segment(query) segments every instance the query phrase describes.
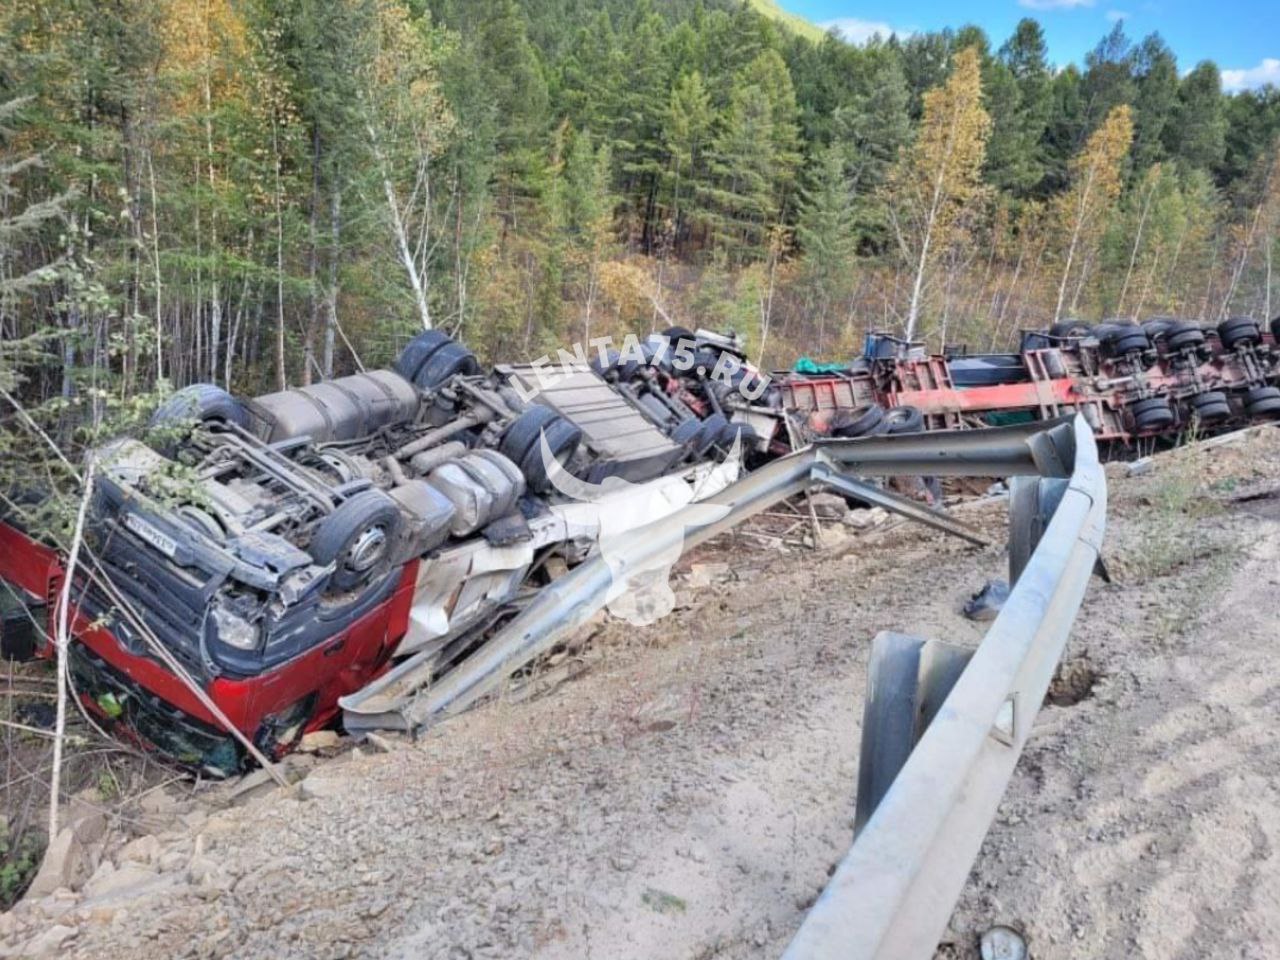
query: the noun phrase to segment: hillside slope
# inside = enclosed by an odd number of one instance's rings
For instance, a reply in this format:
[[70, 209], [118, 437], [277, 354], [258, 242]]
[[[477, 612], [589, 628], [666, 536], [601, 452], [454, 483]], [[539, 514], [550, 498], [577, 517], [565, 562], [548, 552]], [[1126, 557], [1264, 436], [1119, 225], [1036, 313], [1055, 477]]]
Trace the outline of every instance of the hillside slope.
[[788, 12], [781, 7], [776, 0], [748, 0], [750, 6], [763, 15], [769, 17], [782, 23], [799, 35], [816, 42], [821, 42], [825, 35], [825, 31], [814, 23], [798, 15]]

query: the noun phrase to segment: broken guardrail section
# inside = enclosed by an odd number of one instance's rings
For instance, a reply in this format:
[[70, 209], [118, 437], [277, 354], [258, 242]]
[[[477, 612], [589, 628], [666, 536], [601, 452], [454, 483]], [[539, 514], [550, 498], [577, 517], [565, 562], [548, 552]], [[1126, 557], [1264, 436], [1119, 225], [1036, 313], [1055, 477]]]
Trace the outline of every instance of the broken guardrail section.
[[1010, 596], [977, 649], [970, 654], [947, 644], [885, 632], [873, 644], [865, 708], [854, 843], [784, 954], [784, 960], [932, 958], [1039, 710], [1095, 567], [1105, 528], [1106, 484], [1091, 429], [1078, 416], [1073, 423], [1051, 427], [1049, 440], [1032, 438], [1045, 478], [1017, 477], [1010, 496]]

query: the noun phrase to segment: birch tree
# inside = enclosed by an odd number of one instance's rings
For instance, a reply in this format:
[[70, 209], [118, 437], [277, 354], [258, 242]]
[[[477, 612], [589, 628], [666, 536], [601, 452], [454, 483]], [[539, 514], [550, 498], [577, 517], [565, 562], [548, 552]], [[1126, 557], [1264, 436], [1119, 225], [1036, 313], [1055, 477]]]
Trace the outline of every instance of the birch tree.
[[916, 336], [933, 266], [946, 250], [963, 238], [966, 209], [983, 202], [986, 192], [980, 179], [992, 122], [982, 105], [979, 50], [971, 46], [957, 53], [952, 71], [946, 83], [925, 93], [922, 119], [917, 140], [903, 156], [889, 178], [887, 211], [901, 257], [911, 273], [910, 295], [905, 320], [905, 337], [909, 340]]
[[1113, 211], [1123, 186], [1123, 165], [1132, 143], [1133, 127], [1130, 108], [1123, 104], [1112, 109], [1103, 123], [1090, 137], [1085, 146], [1069, 165], [1070, 185], [1055, 201], [1055, 213], [1063, 240], [1062, 267], [1053, 320], [1060, 321], [1066, 303], [1069, 281], [1082, 262], [1092, 262], [1108, 217]]

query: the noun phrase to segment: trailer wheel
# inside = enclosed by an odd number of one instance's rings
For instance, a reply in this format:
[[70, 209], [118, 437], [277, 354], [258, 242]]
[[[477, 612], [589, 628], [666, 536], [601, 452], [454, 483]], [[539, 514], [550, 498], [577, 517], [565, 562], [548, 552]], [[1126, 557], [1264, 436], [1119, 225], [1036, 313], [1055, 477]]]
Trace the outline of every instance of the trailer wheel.
[[480, 372], [480, 367], [473, 353], [458, 343], [450, 342], [440, 346], [423, 362], [414, 378], [414, 384], [425, 390], [433, 390], [455, 375], [473, 375]]
[[884, 419], [887, 424], [887, 433], [892, 434], [899, 434], [919, 432], [924, 430], [924, 418], [922, 413], [918, 408], [907, 405], [892, 408], [886, 412]]
[[1146, 332], [1140, 327], [1131, 325], [1123, 327], [1118, 327], [1104, 337], [1101, 342], [1112, 356], [1123, 356], [1136, 352], [1141, 352], [1150, 348], [1150, 341]]
[[1153, 343], [1158, 339], [1165, 338], [1170, 329], [1177, 321], [1171, 318], [1153, 318], [1145, 321], [1141, 324], [1142, 329], [1146, 332], [1148, 337]]
[[1205, 342], [1204, 331], [1195, 323], [1180, 321], [1170, 325], [1165, 334], [1166, 343], [1170, 349], [1179, 350], [1191, 347], [1201, 347]]
[[1135, 401], [1130, 407], [1133, 416], [1136, 431], [1140, 433], [1158, 432], [1174, 424], [1175, 417], [1167, 399], [1163, 397], [1150, 397]]
[[885, 414], [883, 409], [877, 405], [870, 405], [859, 410], [841, 412], [834, 417], [832, 432], [833, 436], [849, 438], [877, 435], [886, 429], [884, 422]]
[[1217, 326], [1217, 332], [1225, 350], [1235, 350], [1238, 346], [1255, 345], [1261, 341], [1261, 333], [1257, 323], [1250, 318], [1240, 317], [1225, 320]]
[[400, 522], [400, 513], [395, 501], [379, 489], [366, 489], [352, 496], [319, 523], [308, 550], [318, 564], [334, 563], [335, 568], [328, 583], [334, 592], [347, 592], [369, 582], [386, 570]]
[[1207, 391], [1191, 398], [1191, 405], [1195, 416], [1198, 421], [1205, 424], [1216, 423], [1229, 418], [1232, 413], [1226, 395], [1220, 391]]
[[453, 342], [449, 336], [438, 330], [428, 330], [418, 334], [409, 341], [401, 351], [394, 364], [394, 369], [409, 381], [414, 382], [419, 371], [430, 356], [443, 346]]
[[1091, 331], [1090, 325], [1082, 320], [1074, 319], [1052, 324], [1048, 331], [1051, 337], [1062, 338], [1079, 339], [1090, 335]]
[[1274, 418], [1280, 414], [1280, 388], [1269, 386], [1252, 387], [1247, 391], [1245, 399], [1246, 411], [1251, 418]]

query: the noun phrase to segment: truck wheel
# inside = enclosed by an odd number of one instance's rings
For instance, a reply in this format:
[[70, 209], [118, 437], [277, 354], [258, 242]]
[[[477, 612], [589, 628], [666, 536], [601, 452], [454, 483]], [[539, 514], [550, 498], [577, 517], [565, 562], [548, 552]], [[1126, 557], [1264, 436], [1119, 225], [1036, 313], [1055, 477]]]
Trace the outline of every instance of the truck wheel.
[[1087, 322], [1080, 320], [1069, 320], [1053, 324], [1049, 329], [1050, 336], [1057, 338], [1079, 339], [1088, 336], [1091, 332], [1090, 326]]
[[547, 493], [551, 485], [543, 459], [540, 438], [545, 434], [551, 455], [562, 465], [572, 458], [581, 440], [581, 430], [544, 405], [533, 404], [507, 428], [499, 444], [499, 452], [518, 465], [525, 477], [529, 489], [538, 494]]
[[177, 391], [168, 397], [153, 413], [150, 423], [152, 427], [175, 425], [188, 421], [202, 422], [221, 421], [248, 428], [250, 423], [248, 410], [241, 402], [223, 389], [211, 384], [194, 384]]
[[1115, 357], [1125, 356], [1131, 353], [1144, 351], [1150, 348], [1150, 341], [1146, 332], [1140, 327], [1133, 325], [1128, 325], [1123, 327], [1118, 327], [1104, 337], [1101, 342], [1107, 350], [1109, 354]]
[[666, 328], [661, 335], [674, 344], [680, 340], [686, 340], [692, 342], [696, 340], [695, 334], [686, 327], [677, 325]]
[[428, 330], [418, 334], [405, 345], [394, 364], [394, 369], [406, 379], [413, 382], [426, 360], [440, 348], [445, 345], [453, 342], [449, 336], [438, 330]]
[[899, 434], [920, 432], [924, 430], [924, 418], [922, 413], [919, 409], [912, 406], [905, 405], [892, 408], [885, 414], [884, 420], [887, 424], [887, 433], [892, 434]]
[[1141, 325], [1142, 329], [1146, 332], [1149, 339], [1153, 341], [1166, 336], [1170, 329], [1177, 321], [1167, 318], [1154, 318], [1144, 321]]
[[672, 441], [680, 446], [692, 445], [702, 430], [702, 421], [695, 417], [690, 417], [677, 425], [671, 434]]
[[1240, 317], [1225, 320], [1217, 326], [1217, 332], [1225, 350], [1233, 350], [1240, 346], [1249, 345], [1255, 345], [1261, 341], [1261, 333], [1257, 323], [1250, 318]]
[[1175, 417], [1167, 399], [1163, 397], [1150, 397], [1135, 401], [1129, 406], [1134, 418], [1135, 430], [1139, 433], [1155, 432], [1167, 428], [1174, 423]]
[[870, 405], [859, 410], [842, 412], [835, 417], [832, 432], [832, 436], [853, 438], [876, 435], [887, 429], [884, 423], [885, 414], [883, 409], [877, 405]]
[[1269, 386], [1252, 387], [1247, 391], [1245, 399], [1246, 411], [1251, 418], [1274, 418], [1280, 414], [1280, 388]]
[[480, 369], [473, 353], [461, 345], [453, 342], [449, 342], [440, 346], [424, 361], [414, 378], [414, 384], [425, 390], [433, 390], [455, 375], [473, 375], [479, 373]]
[[331, 592], [347, 592], [369, 582], [386, 570], [400, 522], [400, 512], [394, 500], [380, 489], [366, 489], [350, 497], [319, 523], [308, 550], [318, 564], [333, 563], [335, 567], [329, 582]]
[[1201, 347], [1205, 342], [1205, 336], [1203, 330], [1195, 323], [1182, 321], [1171, 324], [1165, 335], [1166, 344], [1170, 349], [1179, 350], [1190, 347]]
[[1198, 421], [1205, 424], [1216, 423], [1229, 418], [1232, 413], [1226, 395], [1219, 391], [1207, 391], [1191, 398], [1191, 405], [1195, 416]]

